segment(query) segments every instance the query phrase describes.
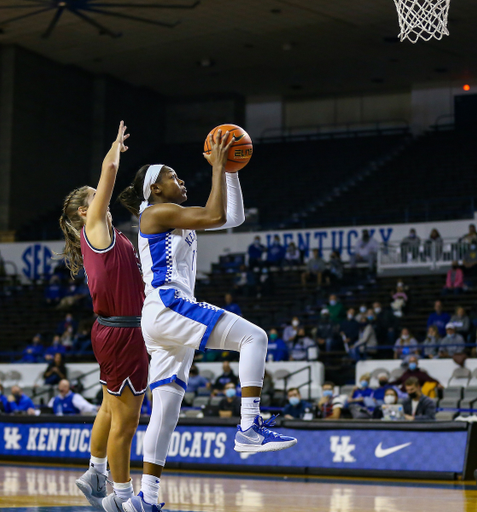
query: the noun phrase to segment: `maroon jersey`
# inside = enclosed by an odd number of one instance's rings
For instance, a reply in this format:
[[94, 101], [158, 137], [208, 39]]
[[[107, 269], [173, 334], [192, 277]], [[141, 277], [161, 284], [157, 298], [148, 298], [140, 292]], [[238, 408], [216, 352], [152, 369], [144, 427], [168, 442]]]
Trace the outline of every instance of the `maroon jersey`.
[[83, 263], [92, 299], [94, 312], [103, 317], [120, 316], [141, 316], [142, 307], [144, 300], [144, 286], [139, 269], [140, 263], [133, 245], [125, 235], [113, 228], [113, 239], [111, 245], [107, 248], [102, 250], [94, 248], [88, 240], [84, 228], [81, 231], [81, 250], [83, 258]]

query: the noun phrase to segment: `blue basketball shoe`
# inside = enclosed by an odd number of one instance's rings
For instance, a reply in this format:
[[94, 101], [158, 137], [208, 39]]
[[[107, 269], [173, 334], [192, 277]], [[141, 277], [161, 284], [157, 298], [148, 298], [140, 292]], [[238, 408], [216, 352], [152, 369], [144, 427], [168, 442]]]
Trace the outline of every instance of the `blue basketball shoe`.
[[144, 501], [144, 497], [142, 491], [137, 495], [131, 498], [126, 502], [122, 504], [123, 510], [125, 512], [161, 512], [163, 509], [164, 503], [158, 504], [149, 504]]
[[283, 450], [297, 444], [297, 439], [293, 437], [285, 436], [270, 430], [267, 427], [275, 426], [275, 420], [276, 416], [272, 416], [266, 423], [261, 416], [257, 414], [251, 427], [244, 431], [238, 425], [235, 440], [235, 445], [234, 450], [238, 452], [245, 452], [252, 453]]

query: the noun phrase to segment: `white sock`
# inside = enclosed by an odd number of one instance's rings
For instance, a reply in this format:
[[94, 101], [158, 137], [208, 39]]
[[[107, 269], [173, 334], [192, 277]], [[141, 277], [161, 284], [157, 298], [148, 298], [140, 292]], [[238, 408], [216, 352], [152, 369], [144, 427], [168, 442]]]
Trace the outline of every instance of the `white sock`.
[[89, 466], [93, 468], [99, 472], [107, 476], [107, 458], [108, 457], [102, 458], [95, 457], [91, 455]]
[[251, 427], [253, 423], [256, 416], [260, 414], [260, 397], [242, 397], [241, 402], [241, 427], [242, 431], [244, 431]]
[[160, 479], [152, 475], [147, 474], [143, 474], [141, 482], [141, 490], [144, 496], [144, 500], [147, 504], [156, 505], [158, 502], [158, 498], [160, 483]]
[[113, 488], [115, 493], [121, 500], [126, 501], [130, 498], [134, 496], [133, 485], [132, 486], [132, 481], [130, 478], [129, 482], [125, 483], [118, 483], [114, 482], [113, 484]]

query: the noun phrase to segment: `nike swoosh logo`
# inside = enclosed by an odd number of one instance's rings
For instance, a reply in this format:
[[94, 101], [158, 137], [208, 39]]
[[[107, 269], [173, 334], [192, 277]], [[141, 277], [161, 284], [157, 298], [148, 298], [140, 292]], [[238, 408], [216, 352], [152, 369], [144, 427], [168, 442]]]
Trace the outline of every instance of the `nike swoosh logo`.
[[244, 134], [241, 134], [241, 135], [237, 137], [235, 134], [234, 137], [235, 142], [237, 142], [241, 140], [244, 136]]
[[411, 445], [413, 443], [409, 442], [404, 444], [385, 449], [382, 448], [382, 443], [379, 443], [375, 450], [375, 456], [378, 458], [382, 458], [387, 456], [393, 453], [403, 449]]
[[254, 403], [258, 403], [261, 401], [259, 400], [254, 400], [253, 404]]

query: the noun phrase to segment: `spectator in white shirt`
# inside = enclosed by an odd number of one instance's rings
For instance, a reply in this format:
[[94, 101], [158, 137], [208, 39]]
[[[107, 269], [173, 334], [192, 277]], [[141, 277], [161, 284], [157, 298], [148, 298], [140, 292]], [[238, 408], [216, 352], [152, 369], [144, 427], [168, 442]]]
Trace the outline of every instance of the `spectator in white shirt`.
[[358, 262], [367, 262], [370, 270], [373, 270], [376, 261], [378, 248], [378, 242], [370, 235], [368, 230], [364, 229], [362, 232], [362, 237], [356, 243], [354, 250], [354, 254], [351, 255], [350, 260], [350, 264], [351, 268], [355, 268]]

